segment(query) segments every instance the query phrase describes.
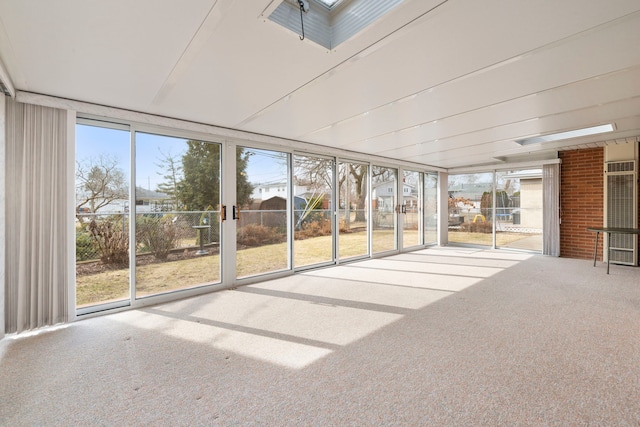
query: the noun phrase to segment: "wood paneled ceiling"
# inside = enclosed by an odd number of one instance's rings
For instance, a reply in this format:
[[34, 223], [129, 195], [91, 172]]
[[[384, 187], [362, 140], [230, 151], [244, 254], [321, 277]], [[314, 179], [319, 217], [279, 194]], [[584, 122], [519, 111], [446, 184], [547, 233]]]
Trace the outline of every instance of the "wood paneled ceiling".
[[[276, 7], [279, 0], [188, 0], [121, 0], [99, 1], [75, 0], [0, 0], [0, 57], [16, 90], [50, 95], [312, 143], [445, 168], [457, 168], [553, 157], [557, 150], [628, 141], [640, 135], [640, 3], [636, 0], [585, 1], [581, 0], [407, 0], [333, 50], [327, 50], [268, 20], [265, 14]], [[524, 147], [513, 141], [527, 137], [604, 124], [615, 123], [615, 132]]]

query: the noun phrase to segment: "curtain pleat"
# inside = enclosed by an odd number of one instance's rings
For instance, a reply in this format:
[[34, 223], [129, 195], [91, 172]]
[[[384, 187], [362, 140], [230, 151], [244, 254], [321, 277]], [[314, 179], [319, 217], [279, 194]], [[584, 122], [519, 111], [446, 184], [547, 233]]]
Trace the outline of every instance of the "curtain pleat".
[[6, 229], [6, 317], [5, 321], [7, 333], [23, 331], [68, 321], [68, 273], [66, 267], [69, 254], [66, 230], [68, 214], [66, 207], [68, 186], [66, 179], [67, 163], [67, 111], [7, 100], [7, 125], [6, 167], [7, 181], [6, 202], [7, 216]]
[[553, 256], [560, 256], [560, 207], [559, 203], [560, 185], [560, 164], [543, 165], [543, 254]]

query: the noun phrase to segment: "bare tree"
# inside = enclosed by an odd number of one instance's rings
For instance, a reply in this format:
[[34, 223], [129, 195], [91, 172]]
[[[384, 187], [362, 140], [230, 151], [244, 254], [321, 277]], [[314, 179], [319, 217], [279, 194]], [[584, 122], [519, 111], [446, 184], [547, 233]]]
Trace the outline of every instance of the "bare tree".
[[348, 163], [348, 171], [350, 178], [345, 174], [344, 179], [352, 179], [353, 181], [356, 199], [356, 210], [355, 221], [365, 221], [365, 208], [367, 195], [368, 171], [368, 167], [369, 166], [355, 163]]
[[118, 200], [126, 200], [128, 197], [128, 184], [124, 172], [119, 168], [117, 159], [107, 155], [101, 155], [97, 158], [89, 158], [82, 161], [77, 161], [76, 170], [76, 212], [80, 212], [81, 208], [88, 207], [92, 213], [100, 209]]
[[333, 178], [333, 160], [301, 155], [294, 156], [294, 185], [304, 187], [306, 191], [304, 196], [305, 204], [300, 211], [296, 223], [296, 228], [300, 227], [305, 219], [313, 212], [318, 210], [322, 210], [325, 200], [328, 201], [327, 196], [330, 198]]
[[332, 172], [333, 162], [332, 160], [301, 155], [296, 155], [294, 162], [295, 167], [294, 176], [297, 185], [302, 185], [315, 192], [317, 191], [324, 192], [327, 188], [331, 188], [332, 184]]
[[[368, 175], [370, 171], [374, 180], [382, 181], [393, 178], [393, 172], [391, 169], [374, 166], [371, 171], [368, 165], [356, 163], [346, 163], [347, 168], [338, 170], [338, 187], [342, 192], [347, 179], [350, 183], [349, 188], [355, 192], [356, 206], [356, 214], [355, 221], [365, 221], [365, 210], [367, 197]], [[319, 160], [312, 157], [300, 156], [296, 158], [296, 185], [305, 185], [312, 190], [331, 188], [331, 170], [332, 164], [330, 160]], [[350, 198], [350, 195], [344, 195]]]

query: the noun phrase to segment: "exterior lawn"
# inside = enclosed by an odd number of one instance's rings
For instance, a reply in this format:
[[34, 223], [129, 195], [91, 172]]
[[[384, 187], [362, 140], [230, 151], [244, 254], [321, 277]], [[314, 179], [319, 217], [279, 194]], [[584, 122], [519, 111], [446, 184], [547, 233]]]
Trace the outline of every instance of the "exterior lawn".
[[[150, 263], [136, 266], [136, 296], [145, 296], [211, 284], [220, 282], [220, 257], [217, 253], [211, 255], [185, 258], [172, 261]], [[129, 268], [122, 269], [108, 269], [92, 274], [79, 274], [76, 278], [76, 305], [82, 307], [129, 298]], [[287, 269], [287, 242], [237, 250], [236, 266], [238, 277], [247, 277], [264, 273]], [[316, 264], [331, 260], [331, 236], [322, 236], [295, 241], [294, 264], [298, 267]], [[341, 233], [339, 237], [339, 250], [341, 259], [367, 255], [367, 232]], [[491, 234], [463, 232], [449, 232], [449, 241], [491, 245]], [[392, 229], [374, 230], [373, 252], [394, 249], [394, 233]], [[520, 233], [498, 233], [497, 238], [499, 246], [503, 246], [528, 236]], [[405, 230], [405, 235], [413, 232]], [[416, 239], [410, 236], [410, 241]]]

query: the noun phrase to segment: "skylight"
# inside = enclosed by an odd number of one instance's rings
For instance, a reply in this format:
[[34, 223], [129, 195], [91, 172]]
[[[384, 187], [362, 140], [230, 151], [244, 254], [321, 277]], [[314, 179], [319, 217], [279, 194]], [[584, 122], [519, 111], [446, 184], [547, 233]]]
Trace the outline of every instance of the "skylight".
[[536, 144], [580, 137], [594, 135], [613, 131], [615, 129], [613, 124], [603, 125], [579, 129], [563, 132], [552, 134], [544, 135], [528, 138], [517, 140], [515, 142], [521, 145], [527, 145]]
[[316, 1], [329, 9], [330, 9], [342, 0], [314, 0]]
[[340, 44], [351, 38], [379, 19], [405, 0], [309, 0], [307, 3], [309, 7], [302, 15], [298, 1], [294, 0], [280, 0], [279, 5], [267, 16], [269, 20], [301, 36], [301, 39], [306, 38], [328, 49], [334, 49]]

